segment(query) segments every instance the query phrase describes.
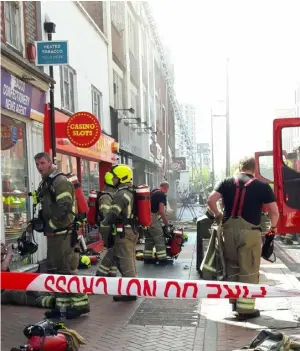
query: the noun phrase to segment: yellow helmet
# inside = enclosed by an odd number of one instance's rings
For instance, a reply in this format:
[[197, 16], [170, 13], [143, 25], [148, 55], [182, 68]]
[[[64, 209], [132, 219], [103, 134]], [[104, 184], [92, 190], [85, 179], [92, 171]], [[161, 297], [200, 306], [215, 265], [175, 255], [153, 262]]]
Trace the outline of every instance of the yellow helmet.
[[91, 259], [87, 256], [83, 255], [82, 257], [81, 255], [80, 261], [80, 265], [85, 267], [90, 268], [91, 266]]
[[114, 175], [110, 172], [106, 172], [105, 177], [104, 175], [104, 180], [105, 184], [112, 186], [113, 186], [113, 180], [112, 182], [113, 176]]
[[127, 165], [123, 164], [120, 164], [113, 166], [110, 171], [112, 174], [118, 178], [121, 184], [128, 183], [132, 181], [133, 173], [132, 169]]

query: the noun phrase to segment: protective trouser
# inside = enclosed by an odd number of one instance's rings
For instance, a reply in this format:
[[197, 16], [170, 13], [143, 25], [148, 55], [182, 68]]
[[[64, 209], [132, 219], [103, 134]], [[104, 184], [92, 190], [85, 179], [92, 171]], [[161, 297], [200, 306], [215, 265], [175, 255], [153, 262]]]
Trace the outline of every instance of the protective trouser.
[[[228, 281], [258, 284], [259, 282], [259, 272], [261, 257], [261, 233], [259, 229], [252, 229], [256, 227], [241, 218], [229, 218], [223, 226], [224, 244], [224, 253], [226, 265], [226, 272]], [[236, 311], [239, 313], [251, 313], [255, 307], [255, 299], [248, 299], [240, 298], [236, 301]], [[230, 303], [235, 303], [233, 299]]]
[[[49, 273], [69, 275], [72, 274], [72, 269], [75, 266], [74, 261], [74, 247], [71, 247], [71, 235], [61, 235], [47, 236], [47, 269]], [[66, 307], [67, 314], [69, 309], [75, 310], [78, 315], [89, 312], [89, 300], [87, 294], [64, 294], [56, 293], [56, 298], [55, 305], [54, 309], [58, 310], [62, 307]], [[77, 268], [79, 263], [79, 254], [78, 256]]]
[[149, 228], [145, 233], [145, 237], [144, 258], [146, 260], [150, 260], [153, 258], [152, 256], [154, 246], [156, 250], [156, 255], [158, 260], [166, 260], [167, 258], [165, 239], [162, 227], [160, 221], [159, 223], [158, 215], [152, 213], [152, 219], [151, 224]]
[[135, 233], [131, 227], [124, 227], [124, 233], [121, 234], [117, 233], [115, 240], [115, 245], [113, 251], [114, 255], [114, 259], [116, 263], [118, 269], [123, 277], [137, 277], [136, 266], [136, 244], [139, 236]]
[[116, 277], [117, 275], [117, 268], [116, 263], [114, 257], [114, 247], [107, 249], [107, 251], [104, 256], [97, 270], [97, 276], [105, 276]]
[[[240, 184], [238, 178], [235, 178], [236, 190], [232, 209], [231, 216], [223, 225], [224, 246], [224, 257], [226, 265], [226, 273], [228, 281], [258, 284], [259, 282], [259, 272], [261, 256], [261, 247], [262, 243], [261, 236], [261, 228], [245, 221], [242, 217], [242, 212], [246, 191], [255, 178], [250, 178], [245, 184]], [[239, 298], [236, 300], [230, 300], [231, 303], [236, 303], [236, 312], [243, 314], [251, 314], [255, 309], [255, 299], [249, 298]]]
[[23, 305], [28, 306], [35, 307], [50, 308], [54, 308], [55, 304], [55, 298], [54, 294], [29, 291], [7, 290], [1, 291], [1, 304]]

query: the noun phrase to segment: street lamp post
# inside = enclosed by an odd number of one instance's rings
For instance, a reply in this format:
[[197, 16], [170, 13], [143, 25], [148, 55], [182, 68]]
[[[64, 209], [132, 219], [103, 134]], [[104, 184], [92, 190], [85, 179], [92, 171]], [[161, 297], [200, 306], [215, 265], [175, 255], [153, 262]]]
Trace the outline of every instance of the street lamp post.
[[230, 175], [230, 130], [229, 107], [229, 61], [227, 58], [226, 71], [226, 177], [229, 177]]
[[[53, 163], [56, 164], [56, 142], [55, 121], [55, 113], [54, 92], [54, 83], [50, 83], [50, 119], [51, 139], [51, 143]], [[52, 34], [55, 33], [56, 24], [52, 22], [48, 21], [44, 21], [44, 29], [48, 36], [48, 41], [52, 41]], [[49, 74], [53, 81], [54, 75], [53, 66], [49, 66]]]
[[212, 184], [214, 187], [215, 176], [214, 161], [214, 157], [213, 136], [214, 138], [213, 129], [213, 118], [216, 117], [225, 117], [226, 119], [226, 177], [230, 177], [230, 129], [229, 108], [229, 61], [227, 58], [226, 71], [226, 113], [223, 115], [214, 115], [211, 109], [211, 135], [212, 163]]
[[[214, 159], [214, 139], [213, 126], [213, 122], [214, 118], [224, 118], [228, 117], [225, 115], [221, 115], [213, 114], [212, 109], [211, 108], [211, 153], [212, 171], [212, 186], [214, 187], [215, 180], [215, 176]], [[226, 162], [227, 160], [227, 155], [226, 157]], [[227, 162], [226, 165], [227, 167]], [[226, 141], [227, 143], [227, 140]]]

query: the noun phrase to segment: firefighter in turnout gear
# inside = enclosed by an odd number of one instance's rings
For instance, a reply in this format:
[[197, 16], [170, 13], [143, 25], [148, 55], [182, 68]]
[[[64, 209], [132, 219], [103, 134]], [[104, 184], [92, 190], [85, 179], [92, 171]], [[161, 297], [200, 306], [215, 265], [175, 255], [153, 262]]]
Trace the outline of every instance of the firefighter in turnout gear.
[[161, 183], [159, 189], [154, 189], [151, 193], [151, 207], [152, 219], [151, 224], [149, 228], [145, 233], [144, 261], [144, 263], [151, 263], [155, 262], [152, 256], [154, 246], [156, 250], [156, 256], [159, 264], [163, 265], [167, 263], [167, 257], [165, 240], [163, 228], [161, 223], [159, 219], [160, 216], [165, 226], [169, 225], [168, 224], [168, 220], [165, 211], [165, 207], [167, 203], [166, 195], [167, 191], [168, 193], [169, 185], [166, 181]]
[[[77, 233], [75, 229], [77, 206], [73, 184], [67, 178], [64, 174], [57, 172], [56, 167], [51, 161], [50, 155], [46, 153], [39, 153], [34, 157], [37, 168], [42, 177], [42, 181], [39, 186], [37, 196], [41, 205], [41, 209], [39, 212], [39, 218], [32, 221], [32, 228], [36, 229], [36, 221], [43, 222], [44, 229], [38, 229], [47, 236], [47, 269], [48, 273], [69, 275], [72, 274], [71, 262], [74, 258], [74, 252], [77, 242]], [[52, 310], [45, 313], [46, 318], [55, 318], [59, 316], [61, 308], [65, 308], [67, 319], [75, 318], [90, 311], [88, 296], [85, 294], [63, 294], [57, 293], [54, 307]], [[79, 263], [79, 254], [78, 256], [78, 265]]]
[[[105, 247], [107, 247], [107, 251], [98, 268], [96, 275], [99, 276], [105, 276], [116, 277], [117, 273], [117, 268], [116, 264], [114, 260], [114, 253], [113, 249], [114, 243], [114, 235], [116, 230], [115, 226], [109, 225], [106, 226], [102, 224], [101, 227], [101, 233], [105, 243]], [[98, 225], [104, 219], [110, 209], [113, 200], [113, 196], [116, 190], [113, 183], [113, 175], [111, 172], [107, 172], [104, 177], [105, 186], [103, 190], [100, 194], [96, 205], [100, 207], [98, 207], [99, 220], [97, 219]]]
[[[262, 210], [263, 205], [266, 204], [270, 218], [271, 226], [270, 231], [275, 232], [279, 215], [274, 193], [269, 185], [259, 180], [254, 177], [255, 169], [255, 159], [252, 157], [246, 157], [240, 161], [240, 174], [236, 177], [228, 178], [221, 182], [210, 195], [208, 201], [208, 206], [215, 215], [217, 222], [223, 223], [224, 253], [227, 280], [231, 281], [255, 284], [259, 284], [259, 272], [261, 257], [261, 230], [260, 226]], [[259, 310], [255, 309], [255, 299], [251, 298], [239, 298], [231, 301], [230, 302], [239, 320], [245, 320], [249, 318], [257, 318], [260, 314]], [[223, 214], [218, 210], [217, 203], [222, 197], [224, 208]]]
[[[135, 260], [136, 250], [136, 245], [138, 236], [135, 230], [135, 222], [134, 213], [135, 197], [132, 182], [133, 171], [128, 165], [120, 164], [112, 167], [110, 171], [113, 176], [112, 180], [116, 190], [111, 206], [100, 226], [100, 232], [103, 226], [109, 226], [116, 225], [117, 231], [114, 240], [113, 254], [118, 269], [123, 277], [136, 277], [136, 264]], [[113, 296], [114, 301], [133, 301], [138, 298], [135, 296]]]

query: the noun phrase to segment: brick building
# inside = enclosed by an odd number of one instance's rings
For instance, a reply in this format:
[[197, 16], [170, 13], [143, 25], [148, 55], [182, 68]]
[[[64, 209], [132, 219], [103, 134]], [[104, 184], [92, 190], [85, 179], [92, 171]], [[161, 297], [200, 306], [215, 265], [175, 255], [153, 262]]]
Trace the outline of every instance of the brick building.
[[[2, 201], [0, 211], [1, 225], [0, 223], [1, 240], [8, 242], [14, 242], [20, 235], [23, 227], [32, 215], [27, 196], [28, 189], [37, 188], [39, 181], [39, 176], [34, 166], [32, 155], [43, 150], [43, 123], [46, 95], [51, 78], [34, 65], [35, 56], [34, 41], [41, 38], [40, 2], [30, 1], [1, 1], [1, 167], [1, 174], [0, 189]], [[37, 261], [44, 258], [45, 250], [43, 250], [43, 238], [37, 238], [41, 248], [33, 259], [24, 257], [21, 261], [19, 256], [13, 257], [12, 268], [32, 269]]]

